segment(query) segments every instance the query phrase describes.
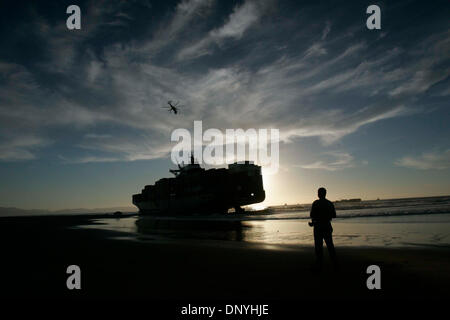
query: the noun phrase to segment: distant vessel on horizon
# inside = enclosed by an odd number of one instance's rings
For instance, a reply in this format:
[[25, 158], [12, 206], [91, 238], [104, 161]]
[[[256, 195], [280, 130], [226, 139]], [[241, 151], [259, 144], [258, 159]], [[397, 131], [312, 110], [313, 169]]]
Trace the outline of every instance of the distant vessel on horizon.
[[336, 200], [335, 203], [336, 203], [343, 202], [341, 203], [350, 202], [360, 202], [363, 200], [360, 198], [354, 198], [352, 199], [346, 199]]
[[154, 185], [146, 185], [141, 193], [132, 195], [132, 203], [138, 207], [141, 214], [159, 214], [166, 215], [227, 213], [229, 209], [234, 208], [237, 214], [245, 211], [241, 206], [262, 202], [265, 198], [265, 194], [261, 172], [261, 167], [248, 161], [229, 164], [228, 168], [210, 169], [206, 170], [195, 162], [191, 155], [191, 163], [186, 165], [179, 165], [177, 170], [169, 170], [176, 177], [159, 179]]

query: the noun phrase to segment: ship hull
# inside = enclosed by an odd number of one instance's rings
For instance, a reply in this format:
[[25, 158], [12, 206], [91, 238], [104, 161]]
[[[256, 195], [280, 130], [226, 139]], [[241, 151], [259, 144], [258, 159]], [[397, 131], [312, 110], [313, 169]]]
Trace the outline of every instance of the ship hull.
[[139, 213], [145, 215], [182, 215], [205, 214], [227, 213], [229, 209], [261, 202], [265, 200], [265, 193], [263, 190], [262, 194], [257, 195], [250, 198], [230, 199], [228, 201], [219, 195], [214, 195], [199, 197], [172, 198], [167, 202], [163, 204], [158, 204], [153, 201], [137, 201], [133, 203], [139, 208]]

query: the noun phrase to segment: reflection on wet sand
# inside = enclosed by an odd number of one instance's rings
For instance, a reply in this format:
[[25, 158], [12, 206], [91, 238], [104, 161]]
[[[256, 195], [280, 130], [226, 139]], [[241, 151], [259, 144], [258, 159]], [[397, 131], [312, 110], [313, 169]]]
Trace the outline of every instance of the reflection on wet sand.
[[212, 220], [200, 220], [167, 219], [158, 219], [147, 217], [139, 217], [135, 223], [137, 233], [143, 235], [152, 235], [169, 237], [175, 239], [201, 239], [220, 240], [243, 241], [247, 241], [246, 237], [249, 233], [248, 230], [252, 227], [248, 225], [244, 225], [242, 221]]
[[[196, 240], [204, 243], [220, 241], [251, 243], [256, 243], [264, 245], [279, 245], [312, 246], [313, 242], [312, 230], [305, 219], [274, 219], [264, 220], [260, 219], [252, 220], [247, 216], [235, 217], [231, 216], [209, 217], [204, 216], [190, 217], [163, 217], [134, 216], [122, 218], [96, 219], [91, 224], [79, 227], [88, 228], [100, 229], [123, 233], [124, 236], [138, 240], [168, 241], [191, 240]], [[450, 234], [448, 230], [450, 223], [450, 214], [436, 214], [432, 215], [378, 217], [343, 219], [335, 219], [333, 235], [336, 246], [390, 246], [394, 247], [409, 246], [429, 246], [450, 247]]]

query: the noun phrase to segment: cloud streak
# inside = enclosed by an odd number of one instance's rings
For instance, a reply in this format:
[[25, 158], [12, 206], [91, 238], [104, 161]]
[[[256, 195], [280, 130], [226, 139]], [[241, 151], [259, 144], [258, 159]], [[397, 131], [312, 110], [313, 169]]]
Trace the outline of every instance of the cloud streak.
[[12, 137], [11, 139], [4, 142], [0, 143], [0, 160], [7, 161], [18, 161], [31, 160], [36, 158], [36, 155], [32, 152], [35, 150], [41, 148], [50, 144], [50, 141], [39, 137], [31, 136], [23, 136]]
[[224, 25], [219, 28], [211, 30], [206, 36], [192, 45], [190, 45], [180, 51], [177, 56], [178, 60], [199, 58], [204, 55], [208, 55], [213, 53], [212, 45], [215, 44], [220, 46], [223, 41], [231, 39], [241, 39], [246, 31], [260, 19], [267, 1], [254, 1], [248, 0], [241, 5], [234, 8], [233, 12], [229, 15], [228, 20]]
[[346, 152], [330, 152], [323, 154], [329, 159], [325, 160], [319, 160], [309, 164], [301, 165], [296, 166], [305, 169], [311, 169], [331, 171], [341, 170], [343, 169], [355, 167], [354, 157]]
[[406, 156], [397, 160], [395, 163], [398, 166], [404, 167], [412, 169], [425, 170], [442, 170], [450, 168], [450, 149], [442, 152], [434, 152], [424, 153], [419, 156]]

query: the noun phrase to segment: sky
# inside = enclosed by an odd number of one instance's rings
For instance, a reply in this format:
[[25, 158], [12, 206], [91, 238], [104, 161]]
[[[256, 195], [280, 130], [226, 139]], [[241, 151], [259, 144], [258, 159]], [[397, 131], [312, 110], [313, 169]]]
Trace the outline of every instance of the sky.
[[[312, 202], [319, 186], [327, 187], [329, 199], [359, 198], [368, 199], [444, 195], [450, 195], [450, 77], [450, 7], [447, 1], [368, 1], [231, 1], [197, 0], [169, 1], [22, 1], [0, 2], [0, 206], [32, 209], [94, 208], [131, 205], [131, 195], [162, 177], [170, 177], [170, 152], [176, 143], [171, 141], [171, 133], [178, 128], [193, 129], [194, 120], [202, 120], [204, 130], [208, 128], [277, 128], [280, 132], [279, 171], [275, 174], [263, 176], [267, 197], [263, 205]], [[81, 8], [81, 30], [68, 30], [66, 8], [73, 3]], [[368, 30], [366, 8], [373, 3], [381, 8], [381, 30]], [[161, 109], [169, 100], [180, 101], [183, 107], [177, 116]]]

